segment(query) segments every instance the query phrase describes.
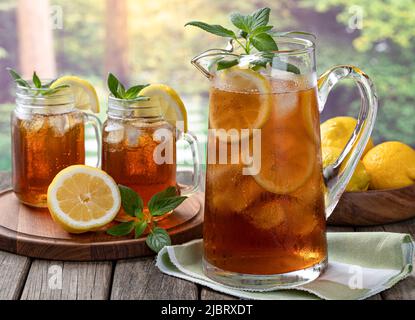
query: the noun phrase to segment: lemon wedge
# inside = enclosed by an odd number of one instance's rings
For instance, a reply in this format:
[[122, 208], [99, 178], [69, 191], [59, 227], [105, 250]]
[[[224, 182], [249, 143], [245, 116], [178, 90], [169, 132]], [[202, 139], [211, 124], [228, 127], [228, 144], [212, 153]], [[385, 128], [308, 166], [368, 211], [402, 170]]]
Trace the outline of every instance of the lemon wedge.
[[270, 117], [272, 109], [272, 90], [270, 82], [262, 75], [250, 69], [243, 69], [235, 67], [223, 71], [218, 74], [215, 87], [211, 90], [210, 115], [210, 129], [223, 129], [227, 130], [232, 129], [261, 129]]
[[95, 230], [100, 228], [111, 222], [115, 217], [120, 209], [121, 203], [121, 196], [117, 184], [108, 174], [101, 170], [87, 166], [81, 165], [75, 165], [67, 168], [58, 173], [48, 188], [47, 199], [48, 207], [52, 217], [63, 229], [71, 233], [82, 233]]
[[149, 97], [150, 99], [155, 98], [159, 99], [161, 110], [162, 115], [166, 121], [176, 127], [179, 121], [183, 122], [183, 128], [184, 132], [187, 132], [188, 128], [187, 112], [184, 104], [177, 92], [169, 86], [162, 84], [153, 84], [148, 86], [141, 90], [140, 95], [141, 96]]
[[82, 110], [86, 111], [87, 110], [95, 113], [99, 113], [100, 109], [98, 96], [94, 87], [91, 83], [86, 80], [80, 78], [75, 76], [64, 76], [54, 81], [49, 88], [53, 89], [59, 86], [66, 85], [70, 86], [71, 91], [72, 90], [75, 97], [75, 104], [76, 108]]

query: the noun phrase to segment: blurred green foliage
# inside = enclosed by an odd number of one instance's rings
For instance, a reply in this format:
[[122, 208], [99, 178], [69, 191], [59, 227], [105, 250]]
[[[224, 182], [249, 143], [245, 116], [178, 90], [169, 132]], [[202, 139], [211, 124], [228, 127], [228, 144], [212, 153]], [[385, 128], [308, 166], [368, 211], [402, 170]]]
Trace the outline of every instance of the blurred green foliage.
[[[399, 140], [415, 146], [415, 64], [414, 55], [415, 4], [413, 0], [376, 1], [362, 0], [355, 3], [355, 7], [347, 0], [288, 0], [274, 1], [256, 0], [252, 1], [196, 0], [189, 1], [181, 0], [128, 0], [128, 31], [129, 46], [130, 83], [162, 82], [172, 86], [183, 96], [189, 108], [199, 122], [206, 123], [208, 91], [209, 82], [190, 65], [190, 58], [209, 48], [222, 48], [226, 45], [222, 39], [193, 28], [184, 28], [184, 24], [191, 20], [200, 20], [232, 27], [228, 21], [228, 13], [233, 11], [250, 12], [259, 7], [268, 6], [272, 9], [271, 22], [278, 31], [297, 30], [311, 31], [317, 35], [317, 65], [319, 74], [335, 64], [353, 64], [362, 68], [375, 82], [380, 100], [380, 107], [374, 135], [375, 141]], [[62, 6], [64, 21], [62, 30], [55, 30], [55, 44], [59, 74], [71, 73], [83, 76], [95, 83], [104, 107], [107, 94], [105, 83], [106, 76], [104, 68], [105, 42], [105, 0], [50, 0], [51, 5]], [[0, 103], [6, 103], [0, 111], [0, 149], [9, 150], [9, 131], [8, 126], [10, 105], [13, 101], [12, 84], [4, 70], [6, 66], [17, 67], [17, 49], [18, 37], [16, 25], [16, 0], [1, 0], [0, 10]], [[342, 114], [356, 115], [359, 103], [357, 90], [349, 82], [333, 91], [323, 114], [323, 119]], [[363, 13], [363, 28], [359, 30], [347, 29], [356, 9]], [[0, 155], [0, 170], [10, 170], [9, 152]], [[195, 131], [194, 127], [196, 121], [191, 120], [190, 127]], [[101, 114], [101, 118], [105, 118], [105, 106]]]
[[[380, 100], [379, 112], [374, 135], [376, 141], [393, 140], [399, 140], [415, 146], [415, 61], [413, 57], [415, 50], [414, 38], [415, 20], [415, 2], [411, 0], [379, 1], [363, 0], [351, 5], [348, 0], [301, 0], [301, 6], [308, 8], [312, 8], [319, 12], [335, 14], [337, 21], [347, 27], [353, 14], [359, 9], [363, 14], [362, 29], [353, 32], [352, 47], [348, 42], [344, 44], [343, 38], [339, 36], [335, 46], [329, 42], [325, 43], [324, 50], [330, 50], [331, 54], [319, 54], [320, 63], [322, 57], [326, 58], [334, 57], [338, 60], [360, 66], [373, 80], [376, 86]], [[357, 102], [353, 102], [347, 113], [356, 114], [358, 106]], [[327, 34], [325, 38], [330, 38]]]

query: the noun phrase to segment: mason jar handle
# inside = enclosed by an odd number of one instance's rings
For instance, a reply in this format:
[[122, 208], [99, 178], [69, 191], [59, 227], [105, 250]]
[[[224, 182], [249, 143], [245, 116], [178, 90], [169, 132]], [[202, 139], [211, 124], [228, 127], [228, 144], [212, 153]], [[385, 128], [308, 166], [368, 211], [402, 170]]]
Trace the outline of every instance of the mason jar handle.
[[189, 131], [187, 132], [181, 132], [181, 138], [189, 144], [192, 153], [193, 165], [193, 172], [192, 185], [181, 188], [181, 194], [185, 196], [186, 195], [191, 195], [197, 191], [200, 187], [201, 182], [200, 153], [200, 146], [196, 136]]
[[373, 83], [366, 74], [356, 67], [347, 65], [341, 65], [332, 68], [319, 77], [318, 83], [320, 112], [323, 111], [328, 96], [332, 89], [340, 80], [347, 79], [352, 79], [359, 89], [361, 97], [361, 105], [357, 123], [352, 136], [337, 160], [331, 165], [325, 168], [323, 174], [327, 188], [326, 197], [326, 216], [329, 217], [333, 211], [351, 178], [369, 140], [375, 123], [378, 105], [378, 100], [376, 90]]
[[89, 124], [93, 127], [96, 139], [97, 147], [97, 160], [96, 167], [99, 168], [101, 167], [102, 147], [102, 140], [101, 136], [102, 128], [102, 123], [98, 117], [92, 114], [84, 112], [85, 122], [85, 124]]

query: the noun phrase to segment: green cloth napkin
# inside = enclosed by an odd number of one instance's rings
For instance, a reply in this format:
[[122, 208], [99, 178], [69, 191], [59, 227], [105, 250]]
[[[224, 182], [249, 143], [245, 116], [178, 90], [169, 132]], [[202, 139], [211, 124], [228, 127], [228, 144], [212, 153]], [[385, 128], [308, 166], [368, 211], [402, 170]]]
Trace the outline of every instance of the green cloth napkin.
[[197, 283], [223, 293], [246, 299], [275, 300], [287, 299], [291, 300], [298, 299], [365, 299], [391, 287], [401, 280], [409, 276], [412, 271], [412, 267], [414, 251], [414, 243], [410, 235], [406, 234], [379, 232], [358, 232], [354, 233], [328, 233], [329, 266], [325, 273], [316, 280], [312, 282], [294, 289], [258, 292], [246, 291], [228, 287], [213, 281], [206, 277], [202, 271], [202, 264], [203, 244], [202, 240], [195, 240], [185, 244], [165, 247], [158, 253], [156, 265], [163, 273]]

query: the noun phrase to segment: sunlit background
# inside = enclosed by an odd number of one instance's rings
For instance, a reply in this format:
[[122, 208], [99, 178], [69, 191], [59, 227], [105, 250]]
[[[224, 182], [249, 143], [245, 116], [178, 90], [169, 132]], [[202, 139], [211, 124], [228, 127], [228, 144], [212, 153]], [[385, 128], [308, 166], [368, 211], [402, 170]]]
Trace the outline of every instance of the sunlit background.
[[[196, 133], [203, 144], [206, 140], [207, 120], [208, 81], [191, 66], [190, 61], [193, 56], [209, 48], [224, 47], [224, 40], [201, 31], [183, 27], [189, 20], [198, 20], [230, 26], [227, 17], [230, 12], [237, 11], [248, 13], [260, 7], [268, 6], [272, 9], [271, 22], [278, 31], [302, 30], [314, 33], [317, 37], [317, 66], [319, 74], [334, 64], [356, 64], [371, 76], [377, 87], [380, 99], [379, 115], [374, 134], [376, 142], [387, 140], [399, 140], [415, 146], [415, 61], [414, 56], [415, 4], [413, 0], [376, 1], [370, 0], [349, 1], [345, 0], [309, 0], [251, 1], [201, 0], [0, 0], [0, 170], [10, 170], [10, 136], [9, 117], [14, 105], [14, 85], [4, 68], [12, 67], [29, 77], [35, 69], [43, 79], [66, 74], [72, 74], [87, 78], [97, 87], [102, 104], [101, 119], [105, 118], [107, 93], [105, 82], [108, 71], [113, 72], [130, 85], [159, 82], [167, 84], [175, 88], [183, 98], [189, 113], [190, 130]], [[356, 115], [359, 104], [358, 93], [351, 84], [346, 83], [332, 93], [322, 117], [323, 120], [334, 115]], [[87, 140], [88, 157], [92, 158], [96, 148], [92, 139]]]

